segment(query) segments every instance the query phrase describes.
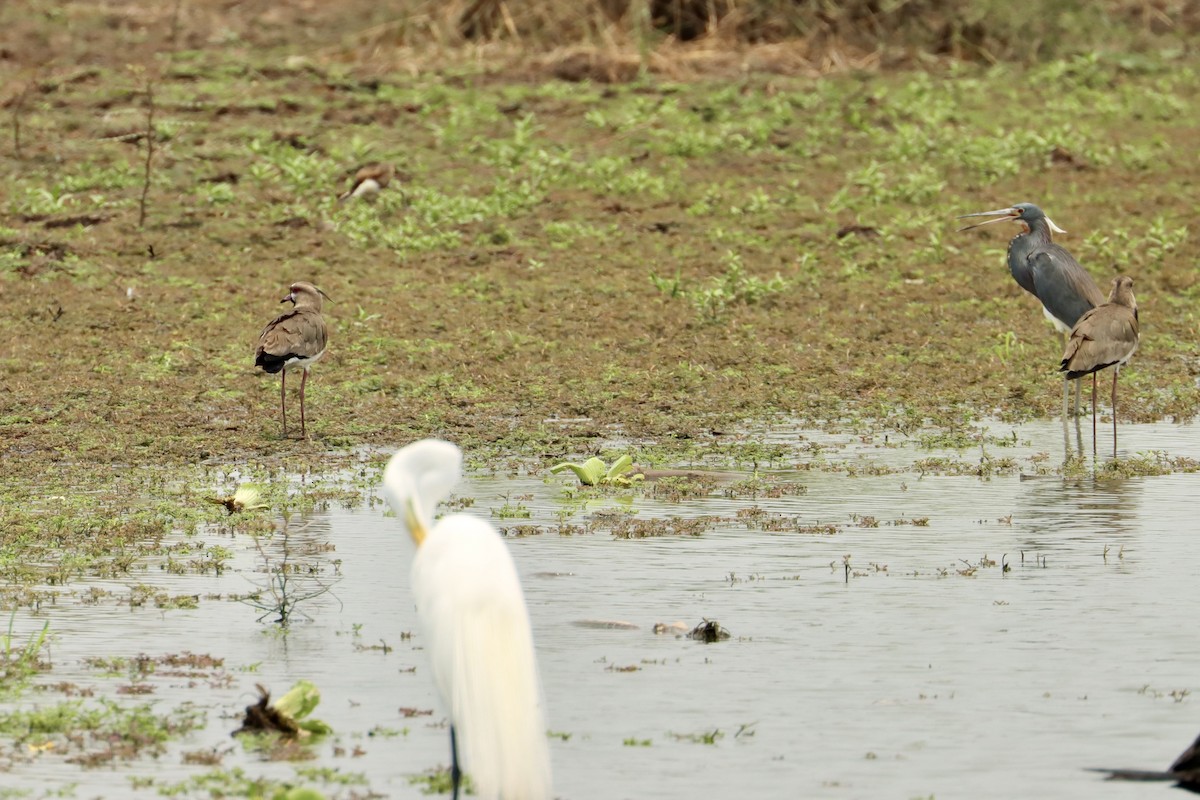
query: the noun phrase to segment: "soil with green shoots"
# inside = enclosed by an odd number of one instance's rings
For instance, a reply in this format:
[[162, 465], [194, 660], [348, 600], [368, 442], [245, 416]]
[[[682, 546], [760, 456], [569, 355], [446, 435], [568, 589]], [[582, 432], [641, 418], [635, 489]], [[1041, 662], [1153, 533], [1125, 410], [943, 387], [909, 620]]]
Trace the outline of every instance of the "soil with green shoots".
[[[746, 421], [787, 415], [815, 426], [862, 424], [905, 430], [996, 415], [1014, 419], [1054, 414], [1060, 401], [1059, 342], [1004, 267], [1003, 253], [1013, 225], [956, 235], [954, 215], [1024, 200], [1038, 201], [1071, 234], [1060, 238], [1105, 287], [1115, 273], [1134, 275], [1144, 329], [1142, 350], [1123, 378], [1126, 420], [1191, 419], [1198, 405], [1193, 347], [1197, 290], [1188, 228], [1195, 66], [1191, 61], [1095, 55], [1030, 67], [950, 65], [934, 71], [799, 78], [765, 74], [683, 84], [650, 78], [622, 85], [519, 80], [477, 71], [408, 76], [306, 56], [297, 46], [264, 51], [232, 46], [161, 53], [134, 71], [111, 59], [77, 67], [30, 63], [9, 72], [6, 198], [0, 223], [0, 288], [4, 299], [0, 446], [18, 476], [113, 465], [171, 465], [292, 456], [317, 461], [327, 452], [439, 434], [476, 446], [554, 456], [585, 452], [610, 430], [641, 438], [694, 440]], [[253, 369], [252, 346], [291, 281], [311, 279], [338, 302], [326, 307], [332, 343], [309, 388], [311, 442], [281, 441], [277, 379]], [[374, 159], [397, 163], [400, 178], [375, 202], [336, 203], [356, 166]], [[146, 157], [146, 85], [154, 87], [154, 143], [145, 227], [137, 226]]]

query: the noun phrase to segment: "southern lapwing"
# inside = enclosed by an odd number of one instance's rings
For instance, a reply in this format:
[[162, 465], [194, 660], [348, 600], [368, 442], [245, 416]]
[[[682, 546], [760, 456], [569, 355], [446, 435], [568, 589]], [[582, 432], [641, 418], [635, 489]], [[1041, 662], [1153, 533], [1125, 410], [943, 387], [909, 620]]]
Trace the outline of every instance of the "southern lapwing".
[[1109, 367], [1113, 367], [1112, 404], [1114, 439], [1114, 458], [1116, 457], [1117, 417], [1117, 379], [1119, 370], [1135, 353], [1139, 344], [1139, 324], [1136, 300], [1133, 293], [1133, 280], [1125, 275], [1113, 278], [1113, 286], [1107, 302], [1083, 314], [1073, 328], [1060, 365], [1060, 371], [1065, 372], [1068, 379], [1074, 379], [1089, 374], [1093, 374], [1093, 449], [1095, 450], [1096, 428], [1096, 402], [1095, 373]]
[[268, 373], [281, 373], [281, 412], [283, 420], [283, 437], [287, 436], [285, 388], [287, 371], [297, 368], [303, 369], [300, 397], [302, 438], [306, 437], [305, 416], [305, 387], [310, 366], [320, 360], [326, 352], [328, 337], [326, 324], [321, 316], [322, 296], [328, 299], [325, 293], [309, 282], [298, 282], [291, 285], [289, 294], [279, 302], [293, 302], [294, 308], [279, 316], [267, 325], [260, 334], [254, 363]]

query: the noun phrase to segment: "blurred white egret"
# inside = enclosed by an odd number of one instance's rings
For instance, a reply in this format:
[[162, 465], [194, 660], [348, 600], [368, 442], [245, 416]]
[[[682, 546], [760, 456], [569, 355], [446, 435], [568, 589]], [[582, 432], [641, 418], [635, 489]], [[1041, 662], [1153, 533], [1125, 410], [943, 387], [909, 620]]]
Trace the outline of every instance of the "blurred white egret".
[[462, 454], [458, 447], [445, 441], [423, 440], [404, 447], [393, 456], [384, 473], [384, 491], [394, 512], [404, 523], [417, 548], [411, 571], [412, 590], [436, 685], [450, 711], [453, 793], [457, 799], [462, 769], [471, 776], [477, 796], [485, 800], [548, 800], [552, 795], [550, 762], [530, 623], [514, 562], [500, 534], [487, 522], [465, 514], [450, 514], [432, 525], [432, 511], [461, 478]]

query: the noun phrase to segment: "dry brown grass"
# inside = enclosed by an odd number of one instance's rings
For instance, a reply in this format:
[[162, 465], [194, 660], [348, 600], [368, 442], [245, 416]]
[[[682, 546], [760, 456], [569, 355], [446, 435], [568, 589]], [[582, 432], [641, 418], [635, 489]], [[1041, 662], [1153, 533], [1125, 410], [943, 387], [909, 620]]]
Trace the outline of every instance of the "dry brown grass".
[[789, 74], [816, 74], [853, 69], [901, 66], [946, 59], [982, 61], [1027, 60], [1102, 47], [1138, 49], [1162, 45], [1164, 37], [1186, 47], [1188, 35], [1200, 28], [1200, 0], [1122, 0], [1074, 5], [1046, 0], [1021, 5], [961, 0], [914, 0], [886, 5], [870, 0], [822, 3], [799, 0], [594, 0], [568, 4], [545, 0], [417, 0], [395, 6], [392, 18], [359, 36], [360, 51], [386, 57], [415, 71], [465, 59], [513, 68], [532, 64], [557, 77], [615, 81], [644, 70], [677, 78], [761, 70]]
[[[1118, 0], [1079, 4], [1037, 0], [1018, 6], [989, 0], [913, 0], [890, 4], [861, 0], [834, 3], [799, 0], [533, 0], [404, 0], [388, 3], [351, 0], [331, 4], [314, 0], [247, 0], [235, 3], [194, 0], [75, 0], [53, 6], [53, 25], [32, 11], [5, 20], [11, 32], [0, 59], [0, 77], [13, 69], [84, 64], [141, 63], [174, 50], [296, 48], [297, 52], [375, 72], [399, 70], [415, 73], [477, 67], [482, 71], [607, 82], [626, 81], [644, 72], [680, 79], [751, 72], [812, 75], [837, 71], [900, 67], [947, 60], [1026, 61], [1101, 48], [1136, 50], [1168, 46], [1189, 47], [1189, 36], [1200, 29], [1200, 0]], [[124, 44], [118, 53], [104, 46], [118, 33]]]

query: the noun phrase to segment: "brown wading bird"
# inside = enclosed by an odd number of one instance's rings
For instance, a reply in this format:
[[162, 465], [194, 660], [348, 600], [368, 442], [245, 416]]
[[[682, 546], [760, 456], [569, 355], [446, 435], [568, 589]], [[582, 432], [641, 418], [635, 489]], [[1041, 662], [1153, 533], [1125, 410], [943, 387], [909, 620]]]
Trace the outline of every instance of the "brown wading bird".
[[386, 188], [394, 176], [395, 170], [393, 165], [375, 162], [364, 166], [356, 172], [353, 183], [350, 189], [338, 196], [338, 201], [343, 202], [352, 198], [373, 198], [379, 194], [382, 189]]
[[1107, 780], [1139, 781], [1145, 782], [1158, 781], [1175, 781], [1177, 787], [1193, 793], [1200, 793], [1200, 736], [1184, 751], [1166, 771], [1121, 770], [1097, 769], [1092, 771], [1108, 773]]
[[1083, 315], [1073, 329], [1060, 364], [1060, 371], [1065, 372], [1068, 379], [1075, 379], [1091, 373], [1093, 377], [1093, 450], [1096, 442], [1096, 421], [1095, 372], [1113, 366], [1112, 405], [1114, 440], [1114, 459], [1116, 455], [1117, 425], [1117, 377], [1120, 369], [1136, 352], [1139, 342], [1139, 323], [1136, 301], [1132, 290], [1133, 280], [1125, 275], [1113, 278], [1113, 286], [1108, 301]]
[[309, 282], [298, 282], [291, 285], [289, 294], [279, 302], [293, 302], [293, 309], [279, 316], [267, 325], [260, 335], [254, 364], [270, 374], [281, 373], [281, 412], [283, 420], [283, 437], [287, 436], [285, 389], [287, 371], [299, 367], [303, 372], [300, 394], [301, 420], [301, 436], [306, 438], [305, 415], [305, 389], [309, 367], [324, 356], [327, 345], [327, 327], [321, 315], [322, 296], [329, 299], [325, 293]]

